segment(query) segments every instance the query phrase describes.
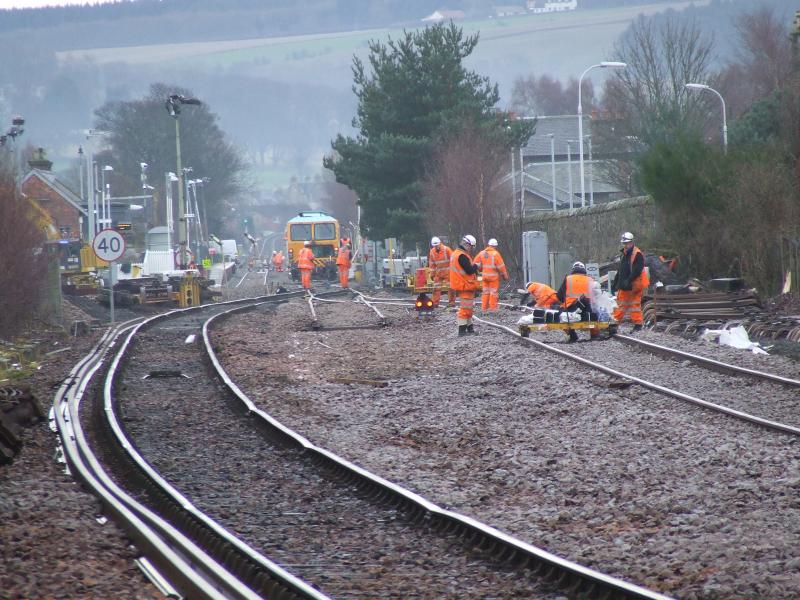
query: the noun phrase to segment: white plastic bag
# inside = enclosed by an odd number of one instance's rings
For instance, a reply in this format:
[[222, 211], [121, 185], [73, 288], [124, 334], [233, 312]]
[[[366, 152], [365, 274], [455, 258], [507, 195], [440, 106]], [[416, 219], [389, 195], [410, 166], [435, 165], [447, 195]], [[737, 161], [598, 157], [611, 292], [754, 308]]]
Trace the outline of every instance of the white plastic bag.
[[706, 330], [702, 333], [701, 338], [707, 341], [716, 342], [720, 344], [735, 348], [749, 350], [756, 354], [769, 354], [756, 343], [750, 341], [746, 329], [740, 325], [729, 329], [713, 330]]
[[533, 314], [527, 314], [523, 316], [517, 321], [517, 325], [529, 325], [533, 324]]

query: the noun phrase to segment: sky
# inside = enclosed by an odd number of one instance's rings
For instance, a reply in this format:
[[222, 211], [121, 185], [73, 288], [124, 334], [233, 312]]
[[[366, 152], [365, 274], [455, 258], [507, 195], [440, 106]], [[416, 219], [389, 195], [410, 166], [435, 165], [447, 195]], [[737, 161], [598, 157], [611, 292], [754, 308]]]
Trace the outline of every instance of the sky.
[[97, 0], [0, 0], [0, 8], [4, 9], [21, 8], [37, 8], [47, 6], [81, 5], [84, 4], [93, 4], [97, 3]]

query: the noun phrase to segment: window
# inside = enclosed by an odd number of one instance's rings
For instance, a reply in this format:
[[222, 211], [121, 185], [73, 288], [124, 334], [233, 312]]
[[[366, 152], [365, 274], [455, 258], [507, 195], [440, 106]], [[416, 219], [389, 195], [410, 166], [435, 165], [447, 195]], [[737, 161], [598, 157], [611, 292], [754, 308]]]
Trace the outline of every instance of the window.
[[290, 230], [290, 239], [294, 241], [304, 241], [312, 239], [311, 234], [311, 224], [292, 224]]
[[315, 240], [335, 240], [336, 238], [335, 223], [316, 223], [315, 226]]

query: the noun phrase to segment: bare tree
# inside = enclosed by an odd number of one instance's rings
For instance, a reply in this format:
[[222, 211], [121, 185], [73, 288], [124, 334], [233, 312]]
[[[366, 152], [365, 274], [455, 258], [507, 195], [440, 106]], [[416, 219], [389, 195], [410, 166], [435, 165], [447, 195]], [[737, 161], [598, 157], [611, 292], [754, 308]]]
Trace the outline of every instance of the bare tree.
[[503, 182], [503, 176], [507, 173], [509, 154], [502, 141], [491, 136], [478, 126], [471, 124], [465, 124], [458, 128], [439, 145], [423, 186], [428, 202], [426, 213], [431, 235], [445, 236], [455, 245], [463, 234], [472, 233], [478, 238], [479, 247], [493, 237], [497, 239], [510, 272], [519, 272], [519, 255], [520, 225], [519, 218], [513, 215], [513, 195], [509, 184]]
[[[514, 82], [509, 110], [521, 114], [534, 116], [575, 114], [577, 110], [578, 86], [578, 80], [574, 77], [569, 80], [566, 86], [550, 75], [545, 74], [538, 77], [532, 75], [517, 78]], [[587, 112], [595, 108], [594, 88], [591, 81], [587, 79], [583, 84], [583, 102]]]
[[43, 244], [45, 237], [45, 223], [37, 222], [40, 218], [28, 201], [20, 198], [17, 194], [13, 174], [9, 167], [5, 165], [0, 168], [0, 305], [3, 309], [0, 313], [0, 336], [9, 337], [21, 331], [37, 316], [36, 311], [41, 304], [47, 279], [47, 255]]
[[714, 44], [713, 39], [704, 37], [698, 25], [672, 16], [658, 21], [640, 17], [631, 27], [615, 48], [615, 59], [628, 64], [606, 80], [603, 96], [604, 111], [608, 118], [598, 122], [593, 128], [597, 145], [602, 146], [605, 154], [617, 156], [616, 160], [609, 161], [605, 169], [607, 180], [632, 194], [642, 191], [637, 186], [636, 168], [633, 158], [639, 150], [646, 148], [670, 130], [676, 128], [706, 128], [718, 122], [708, 94], [689, 93], [684, 87], [687, 82], [715, 84], [711, 72]]

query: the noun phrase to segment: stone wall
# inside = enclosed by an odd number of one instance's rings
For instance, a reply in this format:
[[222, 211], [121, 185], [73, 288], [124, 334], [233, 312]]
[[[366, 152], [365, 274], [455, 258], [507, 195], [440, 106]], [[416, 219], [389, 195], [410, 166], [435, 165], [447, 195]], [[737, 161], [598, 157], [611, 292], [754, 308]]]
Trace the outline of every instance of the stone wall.
[[657, 215], [654, 203], [650, 197], [638, 197], [601, 204], [590, 207], [546, 213], [526, 218], [523, 230], [543, 231], [547, 233], [550, 252], [568, 252], [572, 259], [590, 262], [606, 263], [619, 254], [619, 239], [622, 232], [629, 231], [633, 233], [639, 246], [646, 247], [647, 241], [657, 229]]

